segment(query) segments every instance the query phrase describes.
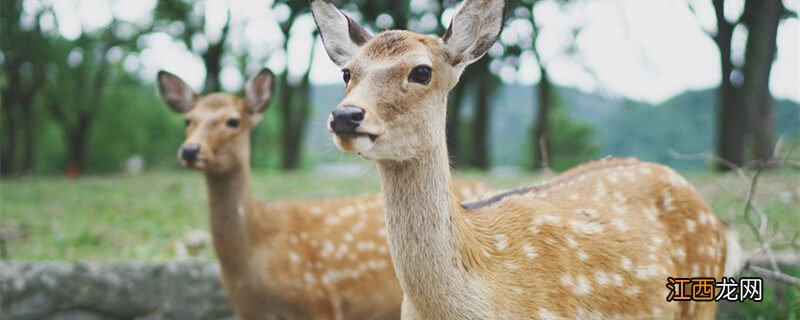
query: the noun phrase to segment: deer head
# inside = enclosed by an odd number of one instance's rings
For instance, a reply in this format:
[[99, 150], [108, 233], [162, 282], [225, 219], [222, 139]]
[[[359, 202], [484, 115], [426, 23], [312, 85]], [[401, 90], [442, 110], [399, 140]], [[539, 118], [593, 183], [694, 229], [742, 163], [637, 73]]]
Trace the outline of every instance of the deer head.
[[247, 162], [249, 158], [249, 132], [260, 120], [272, 97], [273, 83], [274, 76], [269, 69], [263, 69], [246, 84], [244, 99], [224, 93], [215, 93], [199, 97], [184, 81], [172, 74], [162, 70], [158, 74], [158, 82], [161, 96], [172, 110], [182, 115], [186, 120], [186, 138], [178, 150], [178, 160], [186, 167], [204, 171], [221, 173]]
[[422, 35], [406, 31], [387, 31], [374, 36], [326, 0], [311, 0], [310, 5], [326, 50], [332, 61], [342, 68], [343, 79], [346, 84], [346, 97], [330, 115], [328, 126], [333, 135], [334, 143], [343, 151], [353, 151], [370, 160], [411, 160], [445, 140], [446, 96], [457, 82], [465, 67], [483, 56], [502, 31], [506, 0], [468, 0], [459, 8], [446, 32], [441, 38]]

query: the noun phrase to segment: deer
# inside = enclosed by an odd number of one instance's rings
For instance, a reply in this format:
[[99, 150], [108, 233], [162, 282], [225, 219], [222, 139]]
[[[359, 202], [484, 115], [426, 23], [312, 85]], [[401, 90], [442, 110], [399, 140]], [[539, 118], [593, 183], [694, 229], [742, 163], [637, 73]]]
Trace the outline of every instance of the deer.
[[353, 152], [376, 166], [384, 195], [387, 237], [393, 265], [403, 290], [402, 319], [713, 319], [717, 307], [715, 302], [667, 302], [667, 277], [729, 277], [742, 267], [741, 250], [735, 233], [727, 228], [685, 179], [668, 167], [631, 158], [609, 158], [581, 165], [538, 185], [494, 193], [472, 202], [460, 203], [455, 199], [446, 141], [447, 96], [467, 66], [483, 56], [502, 32], [507, 3], [503, 0], [466, 0], [457, 8], [445, 33], [440, 37], [419, 34], [405, 30], [387, 30], [374, 35], [327, 0], [310, 0], [310, 8], [329, 58], [341, 69], [346, 88], [343, 100], [331, 111], [327, 125], [335, 145], [343, 152]]
[[[369, 194], [351, 198], [304, 201], [287, 201], [264, 204], [254, 198], [250, 171], [250, 132], [259, 122], [272, 97], [273, 73], [264, 68], [246, 83], [244, 99], [220, 92], [199, 96], [182, 79], [166, 71], [159, 71], [157, 78], [161, 96], [170, 109], [186, 118], [185, 139], [179, 148], [177, 156], [182, 166], [203, 172], [207, 188], [212, 244], [220, 263], [223, 287], [239, 319], [398, 319], [402, 295], [387, 248], [382, 198], [381, 194]], [[465, 199], [489, 191], [483, 183], [459, 180], [459, 196]]]

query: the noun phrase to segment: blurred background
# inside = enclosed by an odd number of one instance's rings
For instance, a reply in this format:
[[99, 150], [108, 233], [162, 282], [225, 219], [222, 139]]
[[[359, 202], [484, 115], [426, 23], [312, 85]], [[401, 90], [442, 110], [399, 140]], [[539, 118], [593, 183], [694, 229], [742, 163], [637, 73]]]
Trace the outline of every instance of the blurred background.
[[[207, 234], [205, 187], [199, 173], [182, 170], [174, 157], [183, 137], [184, 120], [160, 101], [154, 75], [162, 68], [181, 77], [199, 93], [223, 91], [241, 95], [246, 79], [266, 65], [277, 75], [276, 96], [252, 138], [252, 154], [257, 196], [266, 201], [344, 196], [379, 191], [375, 170], [352, 154], [343, 154], [334, 147], [324, 126], [328, 114], [344, 94], [341, 74], [325, 53], [305, 0], [57, 0], [7, 0], [0, 3], [0, 87], [2, 98], [0, 121], [0, 244], [3, 260], [117, 261], [122, 260], [164, 261], [190, 257], [213, 259]], [[448, 144], [459, 177], [483, 181], [498, 189], [534, 183], [581, 162], [608, 156], [631, 156], [666, 164], [682, 171], [724, 219], [740, 230], [748, 248], [758, 247], [743, 218], [751, 184], [743, 183], [731, 166], [751, 168], [777, 158], [797, 162], [800, 131], [800, 25], [797, 0], [511, 0], [505, 31], [486, 57], [469, 67], [449, 97]], [[334, 3], [375, 33], [385, 29], [407, 29], [436, 36], [443, 33], [453, 13], [454, 1], [341, 0]], [[800, 227], [800, 173], [797, 166], [775, 166], [762, 175], [755, 197], [769, 216], [769, 238], [783, 252], [796, 252]], [[800, 316], [800, 291], [789, 287], [774, 304], [753, 304], [750, 315]]]

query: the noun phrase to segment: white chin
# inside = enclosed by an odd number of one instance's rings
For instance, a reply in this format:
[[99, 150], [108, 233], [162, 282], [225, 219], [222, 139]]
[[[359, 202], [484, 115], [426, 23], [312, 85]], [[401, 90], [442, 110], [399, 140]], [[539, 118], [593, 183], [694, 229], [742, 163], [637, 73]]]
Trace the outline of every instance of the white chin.
[[354, 152], [362, 154], [371, 150], [375, 145], [373, 140], [367, 135], [359, 135], [352, 137], [343, 138], [335, 134], [333, 136], [333, 140], [336, 145], [341, 151], [348, 152]]

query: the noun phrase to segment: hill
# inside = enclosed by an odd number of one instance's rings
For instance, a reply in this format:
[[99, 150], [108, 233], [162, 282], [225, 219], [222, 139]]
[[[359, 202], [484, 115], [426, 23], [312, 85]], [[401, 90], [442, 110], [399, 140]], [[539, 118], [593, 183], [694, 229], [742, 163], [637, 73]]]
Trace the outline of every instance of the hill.
[[[685, 169], [701, 168], [704, 164], [674, 159], [669, 155], [668, 150], [684, 153], [714, 152], [716, 103], [715, 90], [711, 89], [684, 92], [657, 105], [585, 92], [569, 87], [558, 87], [560, 106], [566, 109], [575, 120], [586, 122], [596, 128], [591, 143], [600, 147], [599, 157], [610, 155], [617, 156], [633, 156]], [[505, 85], [493, 98], [490, 123], [491, 158], [493, 166], [519, 166], [527, 162], [530, 153], [528, 139], [535, 116], [533, 102], [537, 100], [533, 86]], [[315, 108], [309, 123], [306, 145], [309, 156], [322, 162], [349, 161], [350, 157], [343, 156], [333, 147], [325, 125], [329, 113], [343, 97], [343, 87], [339, 85], [314, 86], [312, 98]], [[775, 100], [776, 137], [783, 134], [794, 135], [800, 134], [800, 104], [786, 100]], [[470, 99], [466, 99], [462, 119], [470, 119], [474, 107]], [[310, 148], [311, 146], [327, 145], [331, 148]]]

